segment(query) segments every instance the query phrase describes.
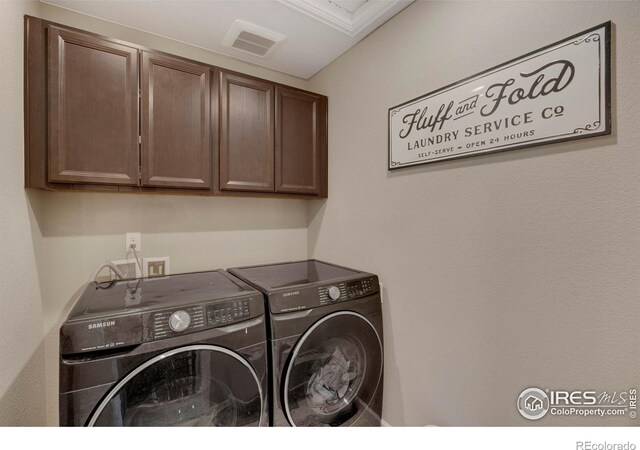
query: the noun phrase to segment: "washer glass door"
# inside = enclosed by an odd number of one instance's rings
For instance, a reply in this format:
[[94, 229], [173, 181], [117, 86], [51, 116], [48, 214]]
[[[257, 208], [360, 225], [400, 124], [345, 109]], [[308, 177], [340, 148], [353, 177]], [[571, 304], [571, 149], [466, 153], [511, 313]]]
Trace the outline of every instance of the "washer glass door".
[[283, 401], [285, 413], [292, 426], [337, 426], [351, 424], [361, 415], [366, 412], [381, 379], [383, 363], [382, 343], [373, 325], [362, 315], [348, 311], [341, 311], [326, 316], [315, 323], [304, 333], [293, 349], [285, 374], [283, 389]]
[[260, 382], [254, 370], [246, 360], [239, 355], [225, 348], [209, 345], [192, 345], [171, 350], [154, 357], [134, 370], [117, 383], [97, 407], [88, 422], [88, 426], [260, 426], [263, 409], [263, 394]]

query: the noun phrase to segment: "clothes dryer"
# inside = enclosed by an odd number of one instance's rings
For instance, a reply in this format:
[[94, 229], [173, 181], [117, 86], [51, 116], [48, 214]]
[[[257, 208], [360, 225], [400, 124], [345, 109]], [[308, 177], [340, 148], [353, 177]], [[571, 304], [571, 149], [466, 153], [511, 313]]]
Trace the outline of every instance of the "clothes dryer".
[[228, 269], [232, 273], [264, 293], [268, 305], [271, 390], [271, 419], [274, 426], [381, 426], [383, 372], [383, 335], [381, 301], [378, 278], [373, 274], [316, 260], [303, 261]]

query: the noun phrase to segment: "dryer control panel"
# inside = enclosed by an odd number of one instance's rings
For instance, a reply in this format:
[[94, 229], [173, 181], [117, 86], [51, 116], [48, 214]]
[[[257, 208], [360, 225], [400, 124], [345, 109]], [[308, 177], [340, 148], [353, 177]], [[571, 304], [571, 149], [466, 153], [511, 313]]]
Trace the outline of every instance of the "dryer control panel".
[[351, 300], [377, 292], [378, 286], [374, 278], [365, 278], [357, 280], [339, 283], [332, 285], [319, 287], [318, 290], [320, 305], [324, 305], [347, 300]]
[[[374, 292], [374, 279], [372, 278], [367, 278], [347, 283], [346, 288], [347, 294], [350, 299], [368, 295]], [[377, 284], [375, 286], [375, 291], [379, 290]]]
[[327, 286], [323, 286], [318, 288], [318, 293], [319, 297], [320, 305], [324, 305], [334, 303], [334, 302], [347, 299], [347, 291], [345, 283], [336, 283], [338, 284]]
[[349, 280], [342, 280], [327, 284], [323, 283], [321, 284], [317, 283], [306, 286], [300, 286], [294, 289], [283, 291], [277, 291], [269, 294], [269, 305], [273, 313], [280, 313], [291, 312], [349, 301], [368, 296], [373, 295], [379, 292], [378, 278], [374, 275], [360, 277]]

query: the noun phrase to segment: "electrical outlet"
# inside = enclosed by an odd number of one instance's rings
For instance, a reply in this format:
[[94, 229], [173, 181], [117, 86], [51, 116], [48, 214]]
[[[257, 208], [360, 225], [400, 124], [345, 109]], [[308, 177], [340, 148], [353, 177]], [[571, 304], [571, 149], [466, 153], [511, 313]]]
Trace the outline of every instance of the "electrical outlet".
[[142, 250], [141, 243], [141, 232], [126, 232], [125, 247], [125, 251], [127, 252], [131, 251], [131, 246], [135, 244], [135, 248], [138, 252]]

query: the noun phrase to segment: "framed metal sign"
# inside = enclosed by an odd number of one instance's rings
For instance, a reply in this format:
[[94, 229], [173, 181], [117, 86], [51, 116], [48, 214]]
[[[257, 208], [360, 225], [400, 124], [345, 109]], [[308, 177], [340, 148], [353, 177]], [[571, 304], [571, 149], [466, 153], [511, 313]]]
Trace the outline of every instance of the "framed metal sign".
[[610, 89], [610, 47], [611, 21], [600, 25], [450, 85], [389, 109], [389, 170], [445, 160], [608, 134], [611, 132]]

